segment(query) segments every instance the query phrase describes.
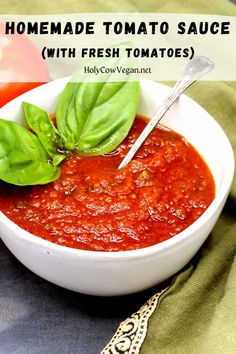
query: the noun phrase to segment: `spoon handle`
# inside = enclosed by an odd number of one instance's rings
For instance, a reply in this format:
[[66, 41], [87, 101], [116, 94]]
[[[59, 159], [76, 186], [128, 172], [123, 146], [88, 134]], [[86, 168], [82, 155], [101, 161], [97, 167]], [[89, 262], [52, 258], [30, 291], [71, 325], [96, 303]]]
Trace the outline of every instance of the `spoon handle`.
[[193, 83], [201, 77], [213, 69], [214, 65], [208, 58], [201, 56], [195, 56], [187, 65], [184, 71], [178, 80], [175, 85], [159, 107], [157, 111], [147, 125], [133, 145], [118, 167], [120, 169], [126, 166], [131, 160], [144, 141], [153, 129], [160, 121], [164, 115], [171, 106], [180, 95]]

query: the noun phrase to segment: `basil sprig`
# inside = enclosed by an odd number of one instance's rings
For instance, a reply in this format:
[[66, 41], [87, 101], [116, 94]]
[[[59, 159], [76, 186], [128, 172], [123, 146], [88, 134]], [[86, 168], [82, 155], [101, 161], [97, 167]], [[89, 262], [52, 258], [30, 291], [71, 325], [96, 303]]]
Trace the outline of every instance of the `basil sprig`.
[[60, 168], [52, 165], [48, 162], [49, 157], [46, 151], [36, 135], [35, 135], [25, 128], [14, 122], [6, 120], [0, 119], [0, 179], [6, 182], [17, 185], [22, 186], [26, 185], [45, 184], [57, 179], [60, 174]]
[[56, 112], [58, 130], [63, 139], [65, 147], [69, 149], [75, 149], [80, 152], [90, 155], [98, 155], [107, 153], [115, 149], [116, 146], [122, 142], [127, 135], [131, 127], [137, 111], [139, 96], [139, 82], [136, 81], [132, 82], [82, 82], [84, 83], [69, 82], [66, 86], [59, 99]]
[[[101, 155], [112, 151], [120, 144], [127, 135], [131, 127], [137, 111], [139, 96], [139, 81], [133, 81], [117, 82], [111, 74], [102, 82], [92, 82], [76, 72], [72, 77], [72, 81], [68, 82], [59, 99], [56, 111], [56, 127], [46, 112], [33, 104], [24, 102], [23, 106], [27, 122], [32, 132], [16, 123], [11, 121], [0, 119], [0, 179], [9, 183], [21, 186], [27, 185], [44, 184], [54, 181], [60, 176], [59, 164], [65, 158], [68, 151], [72, 150], [89, 155]], [[119, 59], [112, 59], [112, 66], [116, 65]], [[125, 60], [124, 54], [121, 59], [120, 66]]]
[[36, 133], [40, 141], [44, 147], [48, 154], [52, 159], [55, 166], [59, 165], [62, 160], [65, 159], [66, 155], [61, 153], [63, 150], [63, 145], [62, 140], [55, 126], [52, 121], [49, 117], [46, 111], [30, 103], [23, 102], [23, 109], [24, 107], [25, 116], [30, 128]]

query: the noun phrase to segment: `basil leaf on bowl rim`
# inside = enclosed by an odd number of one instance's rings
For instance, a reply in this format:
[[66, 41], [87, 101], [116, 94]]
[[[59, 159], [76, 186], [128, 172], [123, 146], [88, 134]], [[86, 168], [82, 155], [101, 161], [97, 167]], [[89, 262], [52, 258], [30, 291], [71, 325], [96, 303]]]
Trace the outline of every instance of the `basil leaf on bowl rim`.
[[[124, 139], [127, 135], [133, 123], [138, 107], [140, 91], [139, 85], [139, 81], [131, 81], [128, 75], [126, 81], [112, 81], [118, 76], [110, 72], [107, 76], [107, 81], [103, 81], [91, 82], [91, 76], [87, 75], [80, 71], [72, 76], [72, 81], [68, 82], [65, 88], [59, 98], [56, 113], [57, 124], [59, 133], [62, 137], [66, 148], [75, 149], [76, 151], [90, 155], [98, 155], [107, 153], [115, 149]], [[111, 69], [118, 65], [127, 65], [126, 59], [123, 54], [120, 59], [110, 59]], [[82, 80], [77, 82], [74, 80]]]
[[25, 102], [23, 102], [23, 107], [25, 114], [26, 119], [30, 128], [35, 132], [39, 139], [42, 144], [49, 155], [53, 160], [53, 165], [55, 166], [59, 165], [62, 160], [65, 159], [66, 155], [59, 153], [58, 154], [58, 150], [62, 150], [63, 146], [62, 145], [62, 140], [56, 128], [50, 118], [47, 112], [33, 104]]
[[53, 166], [49, 161], [49, 156], [36, 135], [31, 132], [17, 123], [16, 122], [0, 119], [0, 179], [8, 183], [20, 186], [41, 184], [45, 184], [56, 180], [60, 175], [60, 168]]

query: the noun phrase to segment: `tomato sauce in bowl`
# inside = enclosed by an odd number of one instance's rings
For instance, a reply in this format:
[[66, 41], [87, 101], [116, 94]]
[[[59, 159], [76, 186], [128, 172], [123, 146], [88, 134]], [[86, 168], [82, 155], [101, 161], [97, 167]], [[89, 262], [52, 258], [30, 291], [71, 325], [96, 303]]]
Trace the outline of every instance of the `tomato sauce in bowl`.
[[0, 196], [0, 210], [20, 227], [42, 238], [64, 246], [86, 250], [103, 251], [123, 251], [147, 247], [159, 243], [172, 237], [184, 230], [202, 215], [215, 197], [215, 185], [213, 177], [206, 163], [193, 146], [180, 135], [173, 131], [160, 126], [156, 127], [143, 144], [130, 164], [121, 170], [116, 170], [119, 164], [148, 122], [142, 116], [137, 116], [128, 136], [113, 152], [102, 156], [92, 157], [74, 154], [67, 158], [61, 165], [62, 172], [59, 179], [47, 185], [24, 187], [18, 187], [1, 183]]

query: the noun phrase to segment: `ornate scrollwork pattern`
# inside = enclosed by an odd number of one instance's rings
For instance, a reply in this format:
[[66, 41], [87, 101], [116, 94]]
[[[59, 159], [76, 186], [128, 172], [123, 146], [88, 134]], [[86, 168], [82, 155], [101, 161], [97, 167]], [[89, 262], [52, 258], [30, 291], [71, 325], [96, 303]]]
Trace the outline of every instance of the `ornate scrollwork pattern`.
[[161, 296], [169, 287], [152, 296], [136, 313], [135, 311], [131, 316], [121, 323], [116, 332], [106, 347], [102, 350], [101, 354], [138, 354], [147, 332], [148, 321], [150, 317], [159, 303]]

